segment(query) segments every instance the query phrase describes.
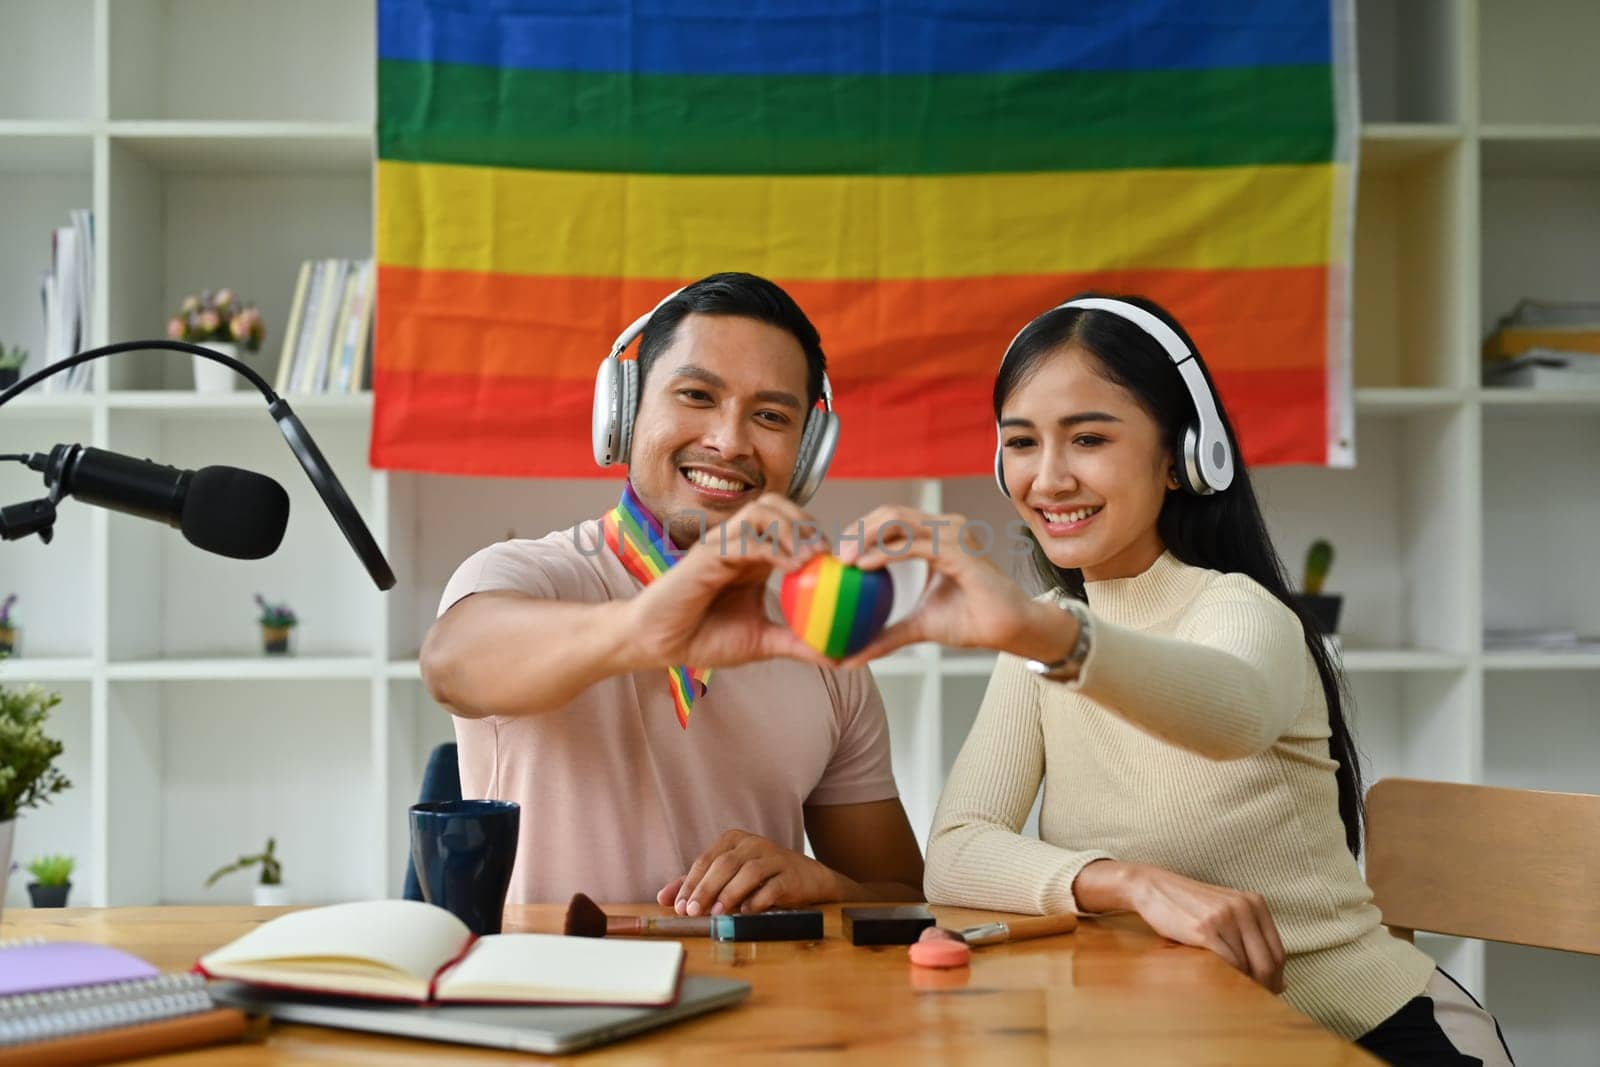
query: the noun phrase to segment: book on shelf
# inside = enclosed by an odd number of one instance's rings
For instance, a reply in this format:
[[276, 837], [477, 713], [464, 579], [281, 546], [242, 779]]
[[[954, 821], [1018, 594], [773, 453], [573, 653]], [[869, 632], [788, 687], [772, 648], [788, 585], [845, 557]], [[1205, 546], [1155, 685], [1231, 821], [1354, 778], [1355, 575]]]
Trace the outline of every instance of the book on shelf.
[[15, 1064], [60, 1064], [93, 1063], [206, 1045], [239, 1037], [246, 1029], [245, 1015], [235, 1009], [218, 1007], [211, 998], [201, 976], [190, 974], [164, 974], [142, 959], [113, 948], [93, 943], [33, 940], [0, 943], [0, 1067]]
[[275, 387], [280, 394], [352, 394], [363, 390], [374, 302], [374, 269], [372, 259], [325, 258], [303, 262], [298, 275], [292, 307], [284, 335]]
[[1522, 299], [1512, 311], [1499, 319], [1483, 346], [1483, 356], [1486, 361], [1510, 361], [1534, 351], [1600, 354], [1600, 302], [1581, 301], [1559, 302]]
[[1483, 382], [1484, 386], [1555, 389], [1600, 389], [1600, 353], [1569, 351], [1535, 347], [1511, 359], [1484, 361]]
[[[75, 209], [69, 213], [69, 225], [52, 230], [50, 266], [41, 278], [40, 291], [44, 321], [43, 347], [36, 370], [58, 363], [91, 346], [94, 297], [94, 230], [92, 213], [86, 209]], [[84, 392], [89, 389], [91, 378], [91, 365], [81, 364], [64, 373], [50, 378], [42, 385], [46, 393]]]
[[442, 908], [409, 900], [379, 900], [325, 906], [278, 916], [197, 961], [196, 970], [207, 977], [229, 979], [260, 987], [418, 1003], [482, 1003], [659, 1006], [673, 1003], [679, 994], [685, 951], [677, 941], [610, 940], [521, 933], [475, 936], [464, 923]]

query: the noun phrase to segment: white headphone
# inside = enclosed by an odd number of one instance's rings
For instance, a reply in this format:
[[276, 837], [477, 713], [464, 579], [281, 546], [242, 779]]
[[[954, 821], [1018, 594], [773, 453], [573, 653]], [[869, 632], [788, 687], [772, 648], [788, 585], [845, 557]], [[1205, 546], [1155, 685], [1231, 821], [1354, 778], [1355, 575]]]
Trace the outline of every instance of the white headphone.
[[[1182, 435], [1181, 460], [1176, 469], [1179, 482], [1190, 493], [1204, 496], [1227, 489], [1234, 477], [1234, 457], [1215, 401], [1198, 361], [1181, 336], [1159, 317], [1142, 308], [1122, 300], [1098, 297], [1087, 297], [1066, 302], [1042, 314], [1068, 308], [1106, 311], [1128, 321], [1139, 327], [1162, 347], [1176, 366], [1193, 403], [1197, 419], [1185, 427]], [[998, 442], [999, 425], [995, 460], [995, 475], [1000, 491], [1010, 497], [1003, 475], [1003, 445]], [[1000, 366], [1002, 371], [1018, 339], [1040, 316], [1036, 316], [1008, 345]]]
[[[595, 462], [602, 467], [628, 461], [639, 398], [639, 366], [637, 360], [621, 360], [622, 353], [642, 333], [655, 312], [685, 290], [679, 289], [668, 295], [649, 312], [639, 317], [618, 336], [597, 371], [592, 416], [592, 440]], [[806, 418], [788, 494], [795, 502], [804, 505], [818, 490], [837, 449], [840, 423], [832, 408], [831, 384], [823, 373], [820, 410], [814, 406]]]

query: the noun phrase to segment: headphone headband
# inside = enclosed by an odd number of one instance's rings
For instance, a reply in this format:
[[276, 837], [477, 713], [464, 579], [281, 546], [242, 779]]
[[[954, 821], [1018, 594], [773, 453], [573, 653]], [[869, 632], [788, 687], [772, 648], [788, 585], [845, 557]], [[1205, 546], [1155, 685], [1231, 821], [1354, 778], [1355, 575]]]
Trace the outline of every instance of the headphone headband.
[[[1065, 302], [1036, 316], [1015, 335], [1007, 347], [1000, 365], [1002, 372], [1018, 340], [1042, 316], [1063, 309], [1098, 310], [1112, 314], [1137, 326], [1161, 347], [1177, 369], [1195, 410], [1196, 421], [1185, 429], [1180, 447], [1181, 473], [1180, 480], [1189, 491], [1201, 496], [1227, 489], [1234, 477], [1234, 459], [1215, 399], [1192, 349], [1169, 324], [1148, 310], [1126, 301], [1108, 297], [1084, 297]], [[995, 466], [997, 482], [1003, 494], [1010, 495], [1003, 478], [1001, 448], [997, 445]]]

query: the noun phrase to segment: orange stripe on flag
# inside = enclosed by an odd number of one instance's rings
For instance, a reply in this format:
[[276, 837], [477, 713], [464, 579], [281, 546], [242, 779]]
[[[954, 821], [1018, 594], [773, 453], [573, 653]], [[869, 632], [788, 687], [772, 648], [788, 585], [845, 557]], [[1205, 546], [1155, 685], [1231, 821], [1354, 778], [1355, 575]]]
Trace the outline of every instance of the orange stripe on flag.
[[[1213, 372], [1223, 373], [1324, 364], [1322, 346], [1306, 351], [1306, 337], [1322, 338], [1326, 320], [1326, 270], [1318, 267], [1199, 271], [1130, 270], [1095, 274], [912, 280], [781, 282], [820, 329], [832, 380], [949, 378], [991, 375], [1005, 344], [1030, 317], [1086, 288], [1144, 295], [1164, 304], [1190, 330]], [[382, 267], [377, 315], [377, 358], [379, 371], [482, 376], [482, 390], [497, 389], [508, 380], [589, 382], [620, 328], [687, 279], [549, 278]]]

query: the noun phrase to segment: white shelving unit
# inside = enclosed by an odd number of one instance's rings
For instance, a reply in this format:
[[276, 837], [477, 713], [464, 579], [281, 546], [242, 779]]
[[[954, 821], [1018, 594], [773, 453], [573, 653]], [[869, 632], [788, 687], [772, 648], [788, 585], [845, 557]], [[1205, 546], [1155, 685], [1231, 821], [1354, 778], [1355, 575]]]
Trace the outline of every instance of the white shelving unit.
[[[1370, 781], [1389, 773], [1600, 793], [1600, 655], [1484, 652], [1484, 626], [1558, 625], [1600, 633], [1600, 570], [1589, 562], [1600, 517], [1600, 394], [1487, 391], [1477, 385], [1477, 345], [1491, 322], [1520, 296], [1593, 297], [1600, 273], [1600, 99], [1589, 88], [1588, 48], [1600, 33], [1600, 10], [1588, 0], [1358, 0], [1363, 110], [1354, 318], [1358, 468], [1273, 470], [1257, 475], [1273, 532], [1292, 569], [1316, 536], [1339, 548], [1330, 587], [1346, 596], [1343, 647]], [[32, 541], [0, 547], [0, 589], [20, 592], [24, 657], [0, 666], [0, 679], [48, 683], [66, 698], [54, 721], [75, 788], [18, 825], [17, 856], [67, 850], [81, 860], [74, 899], [96, 905], [244, 901], [246, 879], [202, 891], [208, 870], [275, 834], [298, 900], [312, 902], [396, 893], [406, 850], [402, 820], [428, 750], [451, 730], [422, 688], [415, 658], [444, 582], [461, 558], [510, 532], [534, 535], [600, 512], [614, 500], [616, 482], [465, 479], [376, 472], [366, 466], [371, 397], [295, 399], [399, 573], [398, 589], [376, 593], [253, 397], [197, 397], [182, 357], [150, 353], [100, 364], [90, 395], [29, 397], [0, 413], [0, 452], [78, 441], [186, 465], [233, 463], [275, 476], [293, 497], [287, 543], [273, 559], [247, 565], [206, 556], [158, 526], [68, 504], [50, 547]], [[366, 254], [371, 247], [375, 32], [372, 0], [0, 0], [0, 339], [40, 350], [36, 287], [52, 227], [89, 205], [99, 226], [97, 342], [155, 336], [183, 293], [226, 282], [262, 305], [272, 336], [256, 363], [270, 378], [301, 259]], [[1585, 994], [1600, 978], [1596, 960], [1434, 939], [1426, 945], [1491, 1004], [1525, 1062], [1586, 1062], [1598, 1034]], [[978, 706], [992, 659], [919, 648], [876, 669], [891, 716], [897, 774], [915, 827], [925, 834], [939, 788]], [[1006, 522], [1010, 513], [987, 479], [829, 483], [814, 509], [825, 522], [850, 519], [887, 499]], [[250, 596], [258, 590], [302, 612], [296, 657], [282, 662], [259, 656]], [[0, 501], [37, 496], [37, 475], [0, 465]], [[25, 903], [15, 878], [8, 907]]]

